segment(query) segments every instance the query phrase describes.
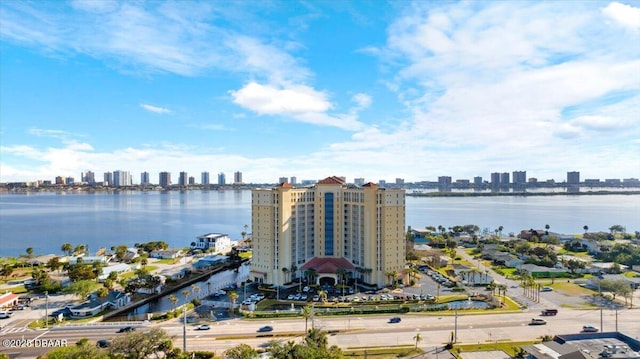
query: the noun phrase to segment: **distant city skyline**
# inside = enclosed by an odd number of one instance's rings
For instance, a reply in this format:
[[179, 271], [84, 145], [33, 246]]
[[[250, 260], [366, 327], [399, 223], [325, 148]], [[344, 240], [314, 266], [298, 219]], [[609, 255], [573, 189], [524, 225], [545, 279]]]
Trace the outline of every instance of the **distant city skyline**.
[[186, 183], [199, 180], [203, 171], [226, 174], [231, 183], [237, 170], [243, 173], [242, 182], [271, 183], [283, 175], [316, 180], [330, 174], [372, 181], [402, 179], [408, 182], [431, 181], [441, 176], [467, 178], [526, 169], [533, 178], [564, 180], [568, 171], [580, 171], [582, 178], [640, 178], [640, 45], [640, 15], [638, 1], [446, 2], [420, 1], [226, 1], [142, 2], [120, 1], [67, 1], [32, 2], [0, 1], [0, 182], [19, 182], [74, 176], [92, 170], [99, 181], [103, 172], [123, 169], [136, 176], [148, 171], [151, 183], [157, 181], [159, 172], [171, 172], [176, 183], [184, 171]]
[[[419, 181], [407, 181], [403, 178], [387, 179], [388, 178], [370, 179], [362, 177], [349, 178], [345, 176], [340, 176], [345, 182], [361, 186], [369, 182], [379, 184], [391, 184], [399, 187], [407, 183], [419, 183], [424, 182], [437, 183], [445, 189], [453, 185], [479, 185], [488, 184], [494, 186], [508, 184], [512, 185], [541, 184], [551, 181], [557, 183], [596, 185], [607, 183], [613, 185], [628, 185], [637, 186], [640, 182], [640, 178], [622, 178], [614, 176], [608, 176], [604, 178], [582, 178], [580, 171], [568, 171], [563, 179], [547, 178], [539, 178], [535, 176], [528, 176], [525, 170], [510, 172], [491, 172], [488, 176], [478, 175], [471, 178], [462, 178], [445, 175]], [[190, 176], [184, 171], [179, 171], [179, 178], [177, 182], [171, 180], [172, 173], [168, 171], [161, 171], [155, 176], [156, 182], [150, 172], [145, 171], [140, 173], [140, 181], [136, 182], [135, 178], [129, 171], [119, 170], [103, 172], [103, 181], [96, 180], [95, 172], [89, 170], [80, 174], [80, 180], [76, 181], [74, 176], [57, 176], [53, 179], [34, 179], [30, 181], [21, 181], [17, 183], [27, 183], [49, 181], [54, 184], [106, 183], [111, 186], [144, 185], [159, 185], [163, 187], [168, 187], [174, 185], [180, 186], [199, 185], [211, 185], [209, 171], [200, 172], [200, 182], [196, 182], [195, 176]], [[314, 183], [320, 179], [310, 178], [304, 178], [299, 180], [297, 176], [281, 176], [268, 181], [243, 181], [243, 171], [233, 171], [234, 182], [226, 182], [226, 173], [222, 172], [217, 173], [218, 178], [217, 185], [242, 184], [279, 183], [300, 184], [305, 185]]]

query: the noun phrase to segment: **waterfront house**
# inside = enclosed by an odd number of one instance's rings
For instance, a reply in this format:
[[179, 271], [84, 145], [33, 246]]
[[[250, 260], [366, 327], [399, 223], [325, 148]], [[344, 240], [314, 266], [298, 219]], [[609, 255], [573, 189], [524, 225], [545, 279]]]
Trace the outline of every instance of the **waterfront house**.
[[155, 250], [151, 252], [150, 251], [149, 257], [153, 258], [164, 259], [174, 259], [179, 257], [183, 254], [182, 250], [178, 249], [169, 249], [165, 250]]
[[204, 251], [208, 251], [216, 253], [227, 253], [231, 248], [231, 241], [227, 234], [213, 233], [209, 233], [198, 237], [196, 241], [191, 243], [191, 249], [199, 249]]
[[110, 257], [102, 256], [74, 256], [69, 258], [69, 264], [77, 264], [80, 257], [80, 262], [83, 264], [87, 264], [100, 263], [104, 265], [105, 265], [110, 261]]
[[95, 293], [91, 294], [86, 301], [76, 306], [70, 308], [71, 314], [74, 317], [88, 317], [96, 315], [105, 310], [110, 309], [118, 309], [130, 303], [131, 299], [129, 294], [119, 291], [110, 291], [107, 297], [101, 298]]
[[212, 256], [208, 256], [201, 258], [195, 263], [193, 265], [194, 271], [202, 271], [211, 269], [217, 265], [225, 263], [228, 259], [228, 256], [218, 255], [214, 255]]
[[38, 256], [34, 258], [28, 259], [26, 263], [31, 266], [45, 266], [48, 262], [48, 261], [53, 258], [57, 256], [53, 254], [47, 254], [49, 255], [44, 255]]
[[109, 277], [110, 273], [113, 272], [120, 274], [125, 273], [131, 271], [131, 267], [127, 264], [123, 263], [118, 263], [116, 264], [107, 266], [107, 267], [102, 268], [102, 273], [98, 278], [99, 282], [102, 282]]
[[191, 271], [190, 267], [186, 267], [182, 266], [183, 267], [173, 267], [167, 268], [159, 272], [160, 275], [170, 279], [173, 280], [178, 280], [183, 278], [191, 273]]

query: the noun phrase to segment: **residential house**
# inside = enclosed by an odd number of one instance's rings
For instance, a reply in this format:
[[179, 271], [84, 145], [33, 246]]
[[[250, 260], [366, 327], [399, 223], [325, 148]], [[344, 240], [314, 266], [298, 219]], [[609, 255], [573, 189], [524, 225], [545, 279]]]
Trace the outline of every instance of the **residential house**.
[[214, 255], [212, 256], [208, 256], [201, 258], [195, 263], [193, 265], [194, 270], [198, 271], [202, 271], [210, 269], [214, 267], [227, 261], [229, 257], [221, 255]]
[[127, 272], [131, 271], [131, 267], [127, 264], [123, 263], [118, 263], [116, 264], [107, 266], [107, 267], [102, 268], [102, 273], [98, 278], [99, 282], [102, 282], [109, 277], [110, 273], [114, 272], [118, 274], [126, 273]]
[[71, 314], [74, 317], [88, 317], [96, 315], [105, 310], [110, 309], [115, 309], [120, 308], [130, 303], [131, 299], [129, 294], [119, 291], [110, 291], [108, 295], [104, 298], [98, 297], [96, 293], [91, 294], [88, 300], [76, 306], [70, 308]]
[[74, 256], [69, 258], [69, 264], [77, 264], [79, 261], [83, 264], [87, 264], [100, 263], [104, 265], [105, 265], [109, 262], [111, 258], [106, 256]]
[[519, 233], [519, 238], [529, 241], [534, 241], [537, 237], [538, 241], [547, 235], [547, 231], [543, 229], [539, 229], [535, 230], [533, 229], [529, 229], [531, 230], [521, 230], [520, 235]]
[[216, 253], [227, 253], [231, 248], [231, 240], [226, 234], [214, 233], [210, 233], [197, 237], [196, 241], [191, 243], [191, 248], [206, 251], [210, 251]]
[[183, 254], [182, 250], [178, 249], [169, 249], [165, 250], [155, 250], [151, 252], [150, 251], [149, 257], [153, 258], [164, 259], [174, 259], [179, 257]]
[[605, 275], [595, 276], [591, 277], [585, 284], [585, 287], [592, 288], [590, 289], [597, 290], [599, 287], [599, 280], [615, 281], [619, 281], [617, 280], [623, 281], [629, 284], [633, 290], [640, 288], [640, 278], [636, 277], [628, 277], [623, 275], [617, 274], [603, 274]]
[[170, 279], [173, 280], [178, 280], [183, 278], [188, 275], [192, 272], [190, 267], [186, 267], [182, 266], [183, 267], [173, 267], [167, 268], [159, 272], [160, 275]]
[[590, 265], [590, 273], [604, 273], [615, 274], [618, 269], [623, 272], [628, 270], [628, 266], [611, 262], [591, 262]]
[[136, 258], [140, 256], [137, 248], [127, 248], [127, 249], [124, 256], [122, 261], [127, 263], [132, 261]]
[[48, 262], [48, 261], [53, 258], [57, 256], [53, 254], [47, 254], [49, 255], [44, 255], [38, 256], [34, 258], [28, 259], [26, 263], [31, 266], [45, 266]]

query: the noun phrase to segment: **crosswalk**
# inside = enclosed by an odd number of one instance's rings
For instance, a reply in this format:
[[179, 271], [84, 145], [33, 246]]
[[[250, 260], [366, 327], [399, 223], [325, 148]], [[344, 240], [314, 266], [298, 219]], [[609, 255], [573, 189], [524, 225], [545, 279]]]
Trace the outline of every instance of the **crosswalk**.
[[7, 327], [3, 327], [0, 331], [0, 335], [8, 334], [13, 333], [19, 333], [28, 331], [32, 331], [31, 330], [25, 327], [13, 327], [9, 326]]

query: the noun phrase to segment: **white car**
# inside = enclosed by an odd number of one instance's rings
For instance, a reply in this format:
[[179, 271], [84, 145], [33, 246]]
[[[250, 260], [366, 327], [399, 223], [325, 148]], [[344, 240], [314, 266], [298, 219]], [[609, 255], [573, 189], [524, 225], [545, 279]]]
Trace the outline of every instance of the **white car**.
[[196, 327], [196, 330], [209, 330], [210, 328], [210, 326], [206, 324], [203, 324]]
[[598, 332], [599, 330], [598, 328], [592, 325], [584, 325], [582, 329], [583, 332]]

